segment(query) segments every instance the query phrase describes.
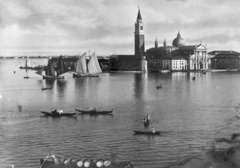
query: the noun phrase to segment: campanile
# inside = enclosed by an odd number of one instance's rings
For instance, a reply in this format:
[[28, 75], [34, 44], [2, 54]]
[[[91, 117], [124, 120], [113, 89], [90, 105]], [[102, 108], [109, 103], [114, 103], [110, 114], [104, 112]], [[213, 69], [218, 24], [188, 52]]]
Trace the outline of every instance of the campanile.
[[142, 19], [140, 11], [140, 9], [139, 7], [137, 19], [135, 25], [135, 33], [134, 31], [135, 37], [135, 56], [138, 58], [140, 58], [143, 53], [144, 55], [145, 49], [145, 44], [144, 35], [144, 31]]

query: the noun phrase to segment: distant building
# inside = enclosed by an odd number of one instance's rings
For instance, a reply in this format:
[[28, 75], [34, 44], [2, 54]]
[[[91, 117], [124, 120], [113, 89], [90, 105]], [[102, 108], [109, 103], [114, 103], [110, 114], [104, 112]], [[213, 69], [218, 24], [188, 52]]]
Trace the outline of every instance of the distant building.
[[239, 53], [235, 51], [211, 51], [213, 52], [209, 52], [212, 57], [211, 60], [211, 68], [214, 69], [240, 69], [240, 53]]
[[145, 53], [145, 47], [144, 26], [140, 10], [139, 8], [137, 18], [135, 23], [134, 40], [135, 43], [134, 48], [135, 55], [118, 55], [110, 56], [109, 63], [111, 70], [143, 70], [143, 64], [146, 71], [151, 71], [170, 70], [174, 71], [185, 70], [185, 71], [190, 70], [197, 70], [208, 69], [210, 64], [210, 60], [207, 54], [207, 50], [206, 46], [202, 45], [201, 43], [197, 45], [185, 45], [185, 41], [181, 36], [180, 32], [178, 32], [177, 36], [172, 42], [172, 46], [168, 46], [165, 38], [163, 45], [159, 47], [157, 39], [155, 40], [154, 47], [149, 49]]

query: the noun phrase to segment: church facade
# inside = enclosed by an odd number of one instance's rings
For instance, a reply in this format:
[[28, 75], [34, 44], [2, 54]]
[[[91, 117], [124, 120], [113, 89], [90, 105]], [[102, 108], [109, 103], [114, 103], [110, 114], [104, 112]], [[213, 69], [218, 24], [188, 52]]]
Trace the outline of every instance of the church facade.
[[208, 57], [207, 50], [206, 46], [201, 44], [195, 45], [185, 45], [185, 41], [181, 36], [180, 32], [178, 32], [177, 37], [172, 41], [172, 45], [167, 45], [166, 38], [163, 42], [163, 46], [158, 46], [158, 40], [156, 39], [153, 47], [145, 51], [145, 43], [144, 30], [144, 26], [140, 10], [139, 8], [137, 18], [135, 23], [134, 40], [134, 49], [135, 55], [120, 55], [110, 56], [110, 68], [117, 70], [142, 70], [143, 68], [142, 66], [146, 64], [145, 70], [152, 71], [160, 71], [164, 70], [175, 71], [180, 71], [199, 70], [208, 69], [210, 64], [210, 60]]

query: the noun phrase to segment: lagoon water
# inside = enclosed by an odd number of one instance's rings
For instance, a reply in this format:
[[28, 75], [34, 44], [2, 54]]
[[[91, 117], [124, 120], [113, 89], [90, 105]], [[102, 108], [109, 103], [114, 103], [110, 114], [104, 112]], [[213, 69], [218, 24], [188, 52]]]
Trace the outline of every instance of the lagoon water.
[[[0, 159], [1, 167], [10, 167], [9, 164], [14, 164], [15, 168], [28, 168], [39, 167], [40, 159], [51, 153], [69, 158], [80, 158], [85, 157], [96, 158], [110, 158], [119, 161], [131, 160], [137, 168], [162, 168], [174, 163], [183, 158], [194, 155], [201, 155], [212, 147], [213, 138], [224, 137], [228, 138], [233, 133], [239, 132], [239, 121], [233, 124], [227, 125], [226, 120], [239, 114], [240, 92], [240, 72], [210, 72], [206, 74], [198, 73], [170, 73], [166, 74], [156, 73], [123, 72], [107, 73], [101, 74], [99, 78], [73, 78], [71, 73], [64, 74], [65, 80], [45, 81], [33, 71], [20, 70], [19, 66], [24, 66], [24, 60], [19, 59], [13, 60], [2, 59], [0, 63]], [[79, 115], [68, 118], [55, 118], [45, 117], [39, 112], [43, 110], [62, 109], [66, 112], [72, 112], [83, 106], [89, 106], [107, 109], [114, 109], [114, 115], [98, 116]], [[156, 130], [164, 131], [161, 136], [152, 136], [134, 135], [132, 130], [145, 130], [141, 120], [148, 112], [151, 116], [152, 124]], [[31, 59], [32, 66], [47, 65], [47, 59]], [[50, 90], [41, 91], [42, 86], [54, 88]], [[163, 85], [163, 89], [155, 89], [159, 83]], [[30, 79], [23, 79], [27, 74]], [[197, 80], [191, 80], [194, 75]]]

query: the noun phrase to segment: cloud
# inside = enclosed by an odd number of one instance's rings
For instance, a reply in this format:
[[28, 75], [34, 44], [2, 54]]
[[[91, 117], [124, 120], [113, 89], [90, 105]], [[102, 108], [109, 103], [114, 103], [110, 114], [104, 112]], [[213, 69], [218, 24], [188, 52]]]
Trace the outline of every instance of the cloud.
[[[207, 43], [209, 49], [220, 48], [227, 49], [229, 48], [237, 50], [239, 42], [238, 38], [240, 34], [239, 28], [240, 22], [238, 18], [239, 14], [238, 10], [239, 2], [234, 0], [230, 3], [226, 0], [213, 0], [209, 1], [205, 0], [166, 0], [162, 1], [156, 0], [147, 1], [143, 0], [97, 0], [99, 1], [91, 0], [10, 0], [6, 1], [0, 0], [1, 15], [0, 17], [1, 39], [0, 43], [5, 45], [2, 50], [0, 54], [3, 55], [6, 48], [14, 48], [18, 51], [21, 51], [21, 47], [29, 47], [29, 51], [34, 51], [34, 53], [47, 53], [46, 49], [51, 53], [60, 53], [50, 49], [60, 47], [59, 50], [70, 51], [70, 53], [78, 53], [80, 46], [83, 51], [89, 48], [95, 48], [105, 52], [101, 54], [108, 54], [110, 50], [120, 53], [118, 54], [129, 52], [128, 54], [133, 54], [134, 50], [133, 46], [134, 42], [134, 25], [137, 16], [138, 6], [140, 7], [144, 25], [146, 45], [146, 49], [152, 47], [156, 38], [158, 38], [160, 43], [166, 38], [169, 46], [176, 36], [179, 29], [186, 43], [190, 45], [203, 41]], [[13, 44], [10, 40], [16, 40]], [[22, 53], [12, 53], [16, 55]], [[5, 36], [7, 32], [9, 37]]]

